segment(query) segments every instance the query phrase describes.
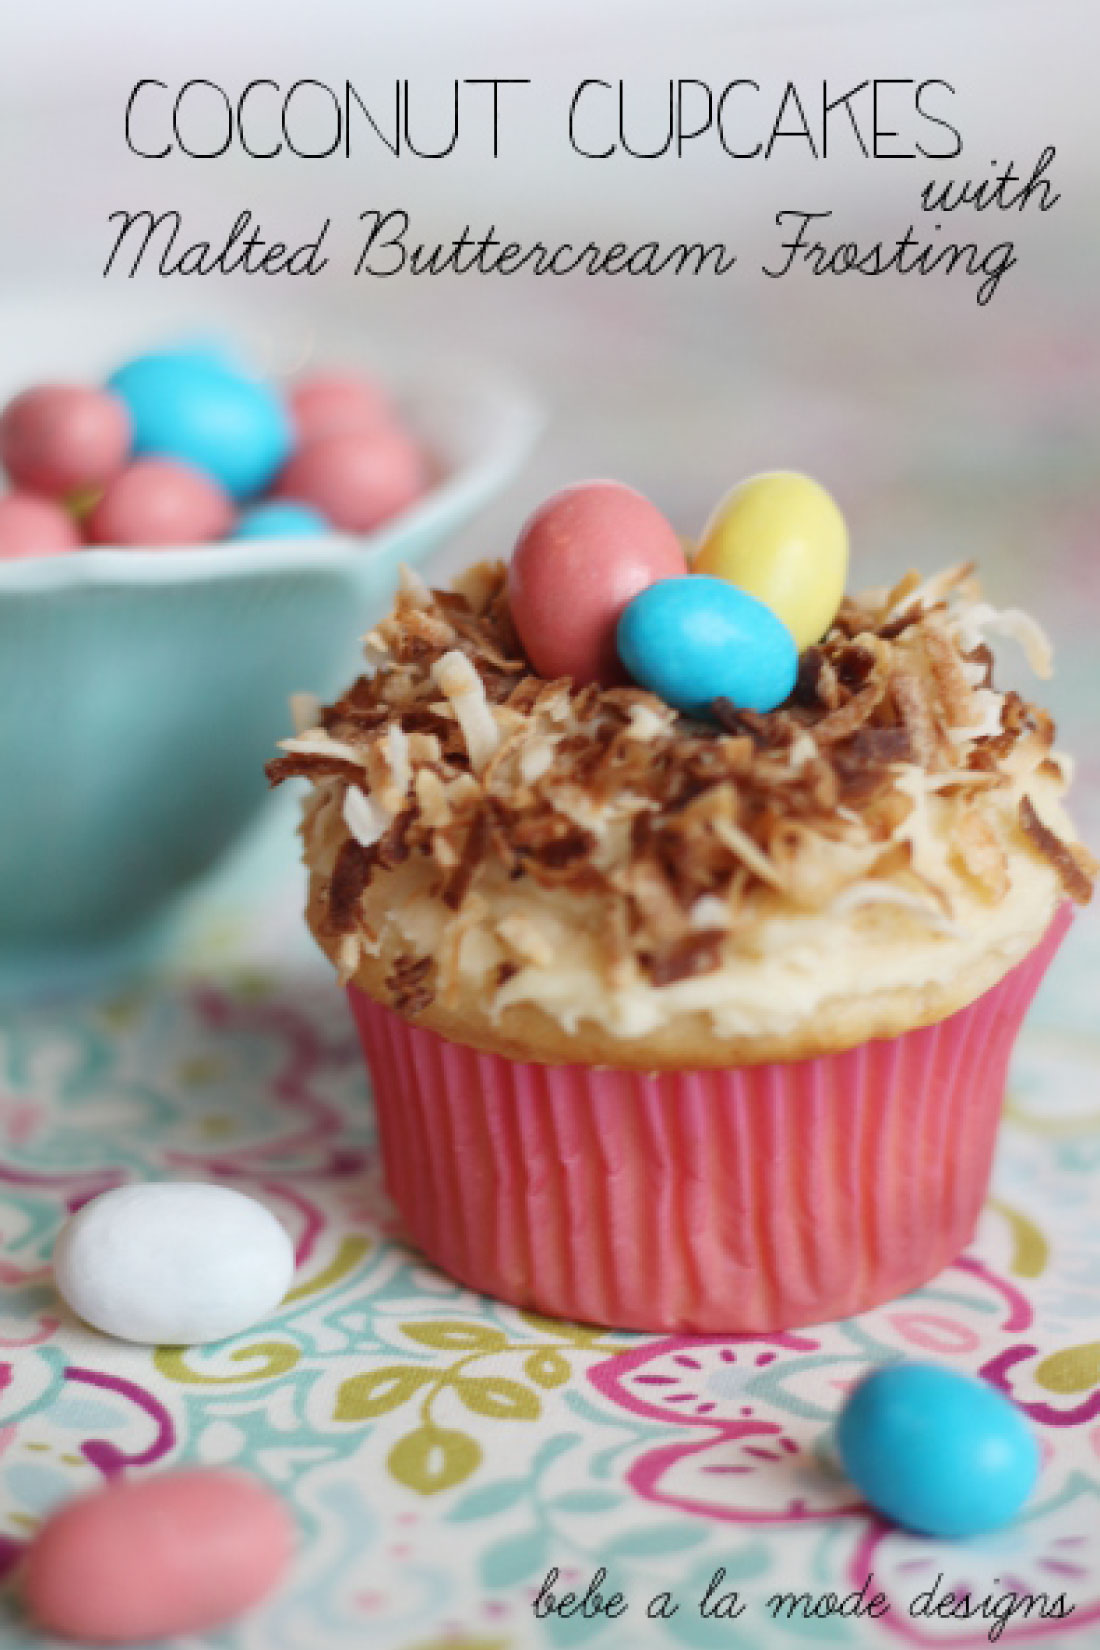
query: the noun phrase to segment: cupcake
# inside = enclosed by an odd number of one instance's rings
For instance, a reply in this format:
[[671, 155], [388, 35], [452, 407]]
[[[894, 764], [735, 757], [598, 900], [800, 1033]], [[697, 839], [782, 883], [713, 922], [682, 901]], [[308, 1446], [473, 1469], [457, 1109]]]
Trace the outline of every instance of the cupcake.
[[821, 642], [802, 648], [792, 692], [770, 711], [739, 708], [722, 694], [691, 715], [634, 683], [540, 675], [521, 639], [504, 564], [481, 564], [443, 591], [406, 572], [392, 613], [366, 639], [372, 670], [284, 746], [268, 775], [310, 781], [302, 831], [310, 877], [308, 923], [347, 986], [372, 1076], [387, 1181], [414, 1244], [464, 1285], [546, 1314], [637, 1330], [765, 1333], [853, 1314], [926, 1282], [970, 1241], [986, 1190], [1009, 1053], [1024, 1011], [1096, 869], [1061, 806], [1070, 771], [1046, 712], [994, 684], [990, 634], [1015, 636], [1038, 674], [1049, 673], [1049, 646], [1031, 618], [987, 605], [968, 567], [843, 598]]

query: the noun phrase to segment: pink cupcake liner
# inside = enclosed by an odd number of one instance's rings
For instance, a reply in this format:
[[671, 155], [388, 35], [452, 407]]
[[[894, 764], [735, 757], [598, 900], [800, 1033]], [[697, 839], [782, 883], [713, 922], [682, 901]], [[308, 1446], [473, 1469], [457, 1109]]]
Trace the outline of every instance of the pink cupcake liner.
[[1065, 906], [1035, 950], [975, 1003], [936, 1024], [817, 1059], [715, 1070], [645, 1073], [625, 1069], [522, 1063], [467, 1047], [411, 1024], [352, 987], [348, 992], [371, 1070], [387, 1184], [413, 1242], [438, 1266], [468, 1287], [551, 1316], [637, 1330], [762, 1333], [848, 1316], [917, 1287], [953, 1261], [971, 1239], [988, 1183], [1010, 1052], [1023, 1016], [1072, 918]]

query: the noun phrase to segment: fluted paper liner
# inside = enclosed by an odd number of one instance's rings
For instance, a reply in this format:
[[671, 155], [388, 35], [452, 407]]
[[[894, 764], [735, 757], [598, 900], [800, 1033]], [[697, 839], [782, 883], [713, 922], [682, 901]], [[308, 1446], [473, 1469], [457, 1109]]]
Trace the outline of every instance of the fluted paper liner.
[[413, 1242], [443, 1270], [473, 1289], [548, 1315], [634, 1330], [762, 1333], [848, 1316], [917, 1287], [951, 1262], [971, 1239], [988, 1184], [1009, 1056], [1020, 1022], [1071, 920], [1064, 908], [1034, 951], [976, 1002], [937, 1024], [813, 1060], [650, 1074], [623, 1069], [516, 1062], [443, 1039], [351, 988], [349, 994], [371, 1070], [387, 1184]]

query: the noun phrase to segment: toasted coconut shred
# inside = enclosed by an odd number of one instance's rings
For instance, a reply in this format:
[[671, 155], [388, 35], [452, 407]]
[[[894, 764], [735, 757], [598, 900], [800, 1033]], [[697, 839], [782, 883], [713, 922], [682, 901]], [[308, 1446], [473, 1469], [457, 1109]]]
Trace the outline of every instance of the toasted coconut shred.
[[1058, 806], [1068, 769], [1052, 751], [1054, 726], [1044, 711], [994, 687], [987, 633], [1016, 637], [1039, 673], [1049, 673], [1049, 644], [1026, 614], [989, 607], [967, 566], [845, 600], [825, 641], [803, 653], [797, 686], [786, 706], [762, 716], [715, 701], [713, 722], [690, 721], [643, 689], [579, 687], [533, 675], [509, 618], [503, 564], [481, 564], [450, 591], [432, 591], [415, 575], [404, 579], [393, 613], [365, 639], [376, 668], [286, 742], [267, 770], [273, 784], [294, 776], [312, 781], [302, 832], [320, 896], [322, 930], [343, 977], [352, 977], [365, 954], [384, 958], [391, 1003], [409, 1015], [475, 987], [494, 1012], [533, 1001], [571, 1029], [588, 1014], [624, 1036], [643, 1032], [682, 1008], [711, 1011], [718, 1028], [737, 1026], [729, 980], [775, 982], [767, 971], [779, 952], [812, 975], [837, 931], [873, 937], [887, 920], [903, 954], [919, 940], [930, 956], [1001, 912], [1008, 946], [1016, 900], [1088, 899], [1097, 868]]

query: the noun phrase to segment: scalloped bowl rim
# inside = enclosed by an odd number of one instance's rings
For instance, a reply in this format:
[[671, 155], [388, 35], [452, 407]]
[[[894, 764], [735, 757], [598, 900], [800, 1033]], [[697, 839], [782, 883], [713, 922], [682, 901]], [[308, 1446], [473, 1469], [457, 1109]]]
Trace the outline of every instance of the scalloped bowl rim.
[[438, 528], [473, 513], [523, 461], [544, 424], [544, 413], [535, 396], [501, 373], [484, 368], [464, 372], [461, 382], [445, 376], [434, 388], [425, 382], [409, 389], [409, 408], [430, 414], [442, 390], [459, 407], [480, 412], [484, 426], [471, 453], [445, 472], [415, 504], [370, 533], [285, 536], [176, 546], [161, 549], [109, 547], [81, 548], [55, 554], [0, 560], [0, 595], [54, 592], [88, 586], [121, 588], [192, 583], [204, 580], [265, 574], [358, 570], [366, 557], [371, 561], [407, 539], [436, 536]]

